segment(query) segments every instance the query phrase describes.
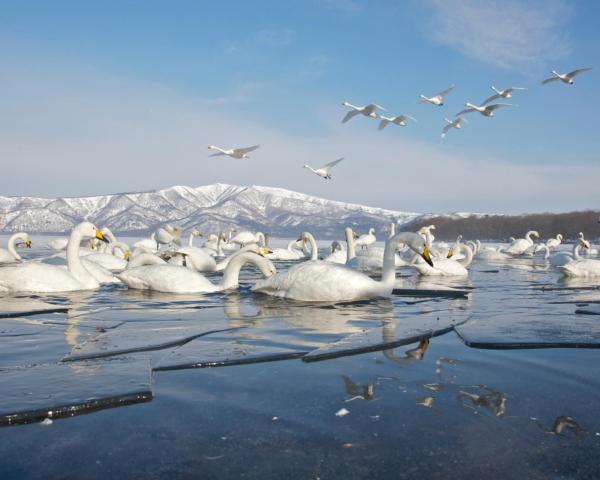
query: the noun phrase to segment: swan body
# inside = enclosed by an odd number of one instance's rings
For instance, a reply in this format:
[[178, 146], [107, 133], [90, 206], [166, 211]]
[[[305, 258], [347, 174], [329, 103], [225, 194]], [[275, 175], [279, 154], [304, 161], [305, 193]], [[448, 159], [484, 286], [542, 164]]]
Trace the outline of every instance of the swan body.
[[343, 265], [316, 260], [307, 261], [294, 266], [284, 273], [280, 273], [258, 282], [251, 290], [282, 298], [304, 301], [352, 301], [390, 295], [394, 287], [395, 277], [394, 255], [399, 244], [405, 243], [430, 261], [426, 247], [422, 238], [414, 233], [402, 232], [397, 234], [386, 242], [382, 280], [377, 281], [362, 273]]
[[60, 238], [54, 239], [47, 243], [46, 247], [53, 250], [62, 250], [66, 249], [69, 240], [68, 237], [66, 238]]
[[544, 85], [548, 83], [556, 81], [560, 81], [566, 84], [573, 85], [574, 83], [574, 77], [584, 72], [586, 72], [592, 69], [592, 67], [583, 67], [585, 68], [580, 68], [564, 74], [561, 74], [554, 70], [550, 72], [554, 75], [551, 77], [546, 79], [541, 82]]
[[228, 156], [235, 159], [247, 159], [251, 157], [247, 154], [259, 148], [261, 145], [255, 145], [250, 147], [230, 149], [223, 149], [214, 145], [209, 145], [208, 149], [212, 150], [216, 150], [218, 152], [210, 156]]
[[516, 239], [509, 246], [504, 249], [504, 252], [513, 255], [519, 255], [523, 254], [535, 244], [531, 237], [533, 236], [539, 239], [539, 235], [537, 231], [528, 231], [524, 238]]
[[[185, 247], [181, 247], [176, 250], [176, 253], [185, 255], [186, 262], [186, 266], [191, 269], [201, 272], [211, 272], [216, 271], [217, 267], [215, 259], [205, 251], [200, 248], [192, 246]], [[183, 263], [183, 255], [173, 255], [168, 261], [169, 264], [181, 266]]]
[[304, 259], [304, 253], [293, 247], [297, 244], [297, 240], [293, 240], [288, 243], [287, 248], [277, 248], [272, 250], [272, 253], [267, 254], [266, 257], [271, 260], [290, 261]]
[[473, 112], [477, 112], [484, 116], [489, 117], [493, 117], [496, 109], [507, 106], [512, 106], [512, 104], [504, 103], [499, 103], [477, 106], [466, 101], [465, 106], [469, 107], [461, 111], [454, 116], [457, 117], [464, 114]]
[[168, 224], [163, 227], [159, 228], [154, 234], [155, 239], [156, 243], [156, 250], [160, 249], [160, 245], [168, 245], [175, 244], [181, 246], [181, 229], [177, 227]]
[[416, 119], [408, 115], [404, 114], [405, 115], [401, 115], [392, 117], [387, 117], [382, 115], [378, 115], [381, 120], [378, 129], [382, 130], [390, 123], [394, 124], [401, 127], [405, 127], [408, 119], [412, 120], [416, 122]]
[[600, 260], [592, 259], [580, 259], [578, 260], [574, 260], [564, 265], [559, 267], [565, 276], [572, 277], [581, 277], [585, 278], [594, 277], [600, 277]]
[[366, 247], [376, 242], [375, 230], [374, 228], [370, 228], [367, 234], [364, 234], [359, 237], [355, 240], [355, 245], [357, 246]]
[[243, 252], [230, 261], [224, 272], [222, 282], [214, 284], [199, 273], [190, 269], [174, 265], [157, 263], [150, 265], [143, 265], [127, 269], [118, 275], [119, 279], [131, 288], [171, 293], [179, 293], [184, 294], [217, 292], [238, 287], [240, 269], [246, 264], [251, 264], [255, 266], [266, 276], [274, 275], [276, 271], [271, 261], [253, 252]]
[[327, 180], [327, 179], [332, 180], [331, 173], [331, 169], [340, 162], [344, 159], [343, 157], [326, 164], [322, 167], [316, 169], [306, 164], [302, 167], [311, 171], [315, 174]]
[[473, 252], [470, 247], [464, 244], [460, 244], [458, 250], [465, 255], [463, 259], [456, 260], [452, 258], [437, 258], [433, 267], [426, 263], [417, 263], [412, 266], [421, 274], [419, 275], [430, 276], [441, 276], [464, 277], [468, 276], [469, 273], [466, 267], [469, 266], [473, 258]]
[[153, 233], [150, 238], [143, 239], [135, 242], [133, 245], [134, 248], [140, 248], [149, 251], [156, 251], [157, 247], [157, 242], [155, 238], [155, 233]]
[[534, 252], [545, 251], [544, 258], [550, 265], [558, 267], [563, 266], [573, 261], [581, 260], [579, 252], [580, 246], [585, 249], [589, 249], [589, 244], [586, 240], [578, 239], [578, 241], [574, 244], [572, 253], [568, 252], [558, 252], [550, 255], [550, 249], [547, 243], [537, 246]]
[[266, 244], [264, 233], [260, 232], [255, 233], [248, 231], [243, 231], [238, 233], [234, 237], [229, 240], [229, 243], [234, 244], [241, 246], [245, 246], [249, 244], [255, 244], [265, 246]]
[[16, 242], [19, 240], [23, 242], [27, 248], [31, 248], [31, 241], [27, 233], [23, 232], [19, 232], [12, 235], [9, 239], [7, 245], [7, 249], [0, 249], [0, 265], [4, 264], [8, 264], [20, 262], [22, 259], [16, 250]]
[[342, 105], [351, 109], [344, 117], [341, 123], [345, 123], [355, 116], [361, 114], [370, 118], [377, 118], [377, 110], [385, 110], [384, 108], [376, 104], [370, 104], [361, 107], [353, 105], [347, 102], [343, 102]]
[[423, 95], [420, 95], [419, 103], [428, 103], [432, 104], [436, 106], [444, 106], [444, 97], [455, 87], [453, 85], [435, 95], [431, 97], [427, 97]]
[[107, 241], [100, 230], [89, 222], [83, 222], [76, 226], [71, 233], [67, 250], [67, 270], [58, 266], [35, 262], [26, 263], [16, 266], [7, 266], [0, 269], [0, 292], [33, 292], [48, 293], [97, 289], [100, 284], [83, 265], [79, 256], [79, 246], [82, 238], [96, 238], [103, 241]]
[[336, 241], [332, 242], [330, 255], [324, 258], [324, 261], [334, 263], [341, 264], [345, 264], [347, 260], [347, 251], [342, 242], [336, 240]]
[[526, 90], [526, 88], [520, 87], [513, 87], [507, 88], [503, 90], [498, 90], [495, 86], [491, 86], [491, 89], [496, 93], [488, 98], [480, 105], [485, 105], [494, 100], [499, 99], [508, 99], [512, 98], [514, 91], [521, 90]]
[[482, 260], [489, 261], [504, 261], [508, 260], [512, 258], [512, 256], [508, 254], [503, 251], [504, 247], [499, 247], [495, 248], [491, 247], [485, 247], [478, 252], [477, 257]]
[[[118, 242], [108, 244], [112, 246], [111, 253], [93, 253], [86, 256], [85, 260], [99, 265], [110, 272], [115, 272], [123, 270], [127, 267], [127, 260], [129, 257], [129, 250], [126, 244]], [[123, 252], [124, 258], [120, 258], [115, 255], [116, 250]]]
[[546, 244], [550, 249], [558, 247], [558, 245], [560, 245], [563, 239], [563, 238], [562, 234], [558, 234], [555, 238], [552, 238], [547, 241]]
[[461, 130], [463, 123], [467, 123], [466, 119], [462, 118], [463, 117], [459, 117], [453, 120], [449, 120], [448, 118], [444, 118], [447, 123], [448, 124], [444, 126], [442, 130], [441, 136], [442, 140], [452, 128]]

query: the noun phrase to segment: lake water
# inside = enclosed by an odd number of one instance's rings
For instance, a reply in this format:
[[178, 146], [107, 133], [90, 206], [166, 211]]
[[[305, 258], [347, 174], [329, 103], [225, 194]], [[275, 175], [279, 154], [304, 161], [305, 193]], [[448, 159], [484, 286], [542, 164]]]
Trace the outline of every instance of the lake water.
[[[392, 298], [352, 304], [309, 305], [252, 294], [248, 289], [259, 276], [251, 269], [243, 269], [239, 292], [186, 296], [147, 293], [112, 285], [93, 292], [0, 299], [0, 314], [44, 309], [50, 304], [67, 311], [0, 319], [0, 478], [305, 478], [309, 479], [400, 478], [600, 478], [600, 354], [600, 291], [597, 282], [566, 282], [556, 271], [520, 258], [501, 265], [473, 261], [469, 280], [431, 283], [418, 279], [410, 268], [398, 269], [398, 289]], [[28, 253], [32, 258], [48, 253], [39, 247]], [[38, 247], [47, 240], [33, 237]], [[275, 263], [280, 271], [291, 264]]]

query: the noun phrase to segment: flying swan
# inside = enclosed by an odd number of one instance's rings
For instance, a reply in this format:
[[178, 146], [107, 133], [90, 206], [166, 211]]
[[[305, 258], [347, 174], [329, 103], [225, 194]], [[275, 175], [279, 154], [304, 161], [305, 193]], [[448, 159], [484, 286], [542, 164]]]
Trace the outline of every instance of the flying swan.
[[247, 154], [259, 148], [261, 145], [255, 145], [250, 147], [230, 149], [223, 149], [214, 145], [209, 145], [207, 149], [215, 150], [218, 152], [210, 156], [228, 156], [235, 159], [246, 159], [251, 158]]
[[430, 103], [437, 106], [444, 106], [444, 97], [454, 88], [454, 84], [439, 93], [432, 97], [427, 97], [423, 95], [420, 95], [419, 103]]

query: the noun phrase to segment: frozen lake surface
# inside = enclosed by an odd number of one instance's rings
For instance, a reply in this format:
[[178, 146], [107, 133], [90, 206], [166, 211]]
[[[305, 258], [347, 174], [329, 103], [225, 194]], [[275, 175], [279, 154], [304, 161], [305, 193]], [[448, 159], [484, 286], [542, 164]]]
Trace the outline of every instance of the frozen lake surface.
[[[250, 293], [249, 288], [258, 277], [252, 269], [243, 270], [238, 292], [187, 296], [140, 292], [113, 285], [93, 292], [0, 299], [0, 426], [0, 478], [322, 478], [540, 478], [600, 478], [600, 406], [600, 289], [597, 282], [566, 281], [555, 271], [526, 258], [499, 265], [474, 261], [468, 281], [421, 281], [410, 268], [398, 269], [398, 288], [392, 298], [349, 304], [303, 304]], [[28, 254], [33, 257], [48, 253], [39, 247]], [[48, 240], [33, 237], [38, 247]], [[279, 271], [291, 264], [276, 262]]]

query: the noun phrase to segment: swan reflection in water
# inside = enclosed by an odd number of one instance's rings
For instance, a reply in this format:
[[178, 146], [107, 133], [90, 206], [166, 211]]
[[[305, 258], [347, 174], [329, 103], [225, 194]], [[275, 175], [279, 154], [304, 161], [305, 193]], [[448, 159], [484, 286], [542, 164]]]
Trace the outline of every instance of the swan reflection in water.
[[506, 412], [506, 407], [507, 395], [492, 389], [484, 385], [474, 387], [485, 393], [478, 394], [462, 391], [459, 392], [458, 397], [462, 404], [471, 408], [482, 407], [491, 411], [495, 416], [500, 417], [504, 416]]

